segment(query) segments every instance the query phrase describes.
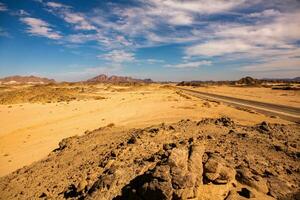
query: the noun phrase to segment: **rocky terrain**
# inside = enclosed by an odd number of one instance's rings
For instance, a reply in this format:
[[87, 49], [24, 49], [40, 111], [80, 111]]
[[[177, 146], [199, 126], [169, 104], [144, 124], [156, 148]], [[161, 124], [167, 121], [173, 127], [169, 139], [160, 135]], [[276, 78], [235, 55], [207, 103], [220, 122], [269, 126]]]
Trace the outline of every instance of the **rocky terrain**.
[[56, 81], [53, 79], [43, 78], [35, 76], [11, 76], [7, 77], [0, 79], [0, 84], [44, 84], [53, 83]]
[[172, 124], [161, 124], [140, 129], [129, 129], [115, 126], [111, 124], [93, 131], [88, 131], [82, 136], [76, 136], [64, 139], [59, 144], [58, 148], [54, 150], [45, 159], [22, 168], [0, 179], [0, 199], [116, 199], [211, 199], [215, 200], [252, 199], [280, 199], [285, 200], [299, 199], [300, 167], [300, 150], [299, 125], [289, 125], [271, 124], [263, 122], [254, 126], [246, 126], [238, 124], [227, 117], [222, 117], [215, 119], [204, 119], [200, 121], [183, 120]]
[[149, 83], [154, 82], [150, 79], [135, 79], [130, 77], [120, 76], [114, 76], [116, 75], [110, 76], [110, 77], [104, 74], [100, 74], [102, 75], [97, 76], [86, 81], [86, 82], [91, 83]]

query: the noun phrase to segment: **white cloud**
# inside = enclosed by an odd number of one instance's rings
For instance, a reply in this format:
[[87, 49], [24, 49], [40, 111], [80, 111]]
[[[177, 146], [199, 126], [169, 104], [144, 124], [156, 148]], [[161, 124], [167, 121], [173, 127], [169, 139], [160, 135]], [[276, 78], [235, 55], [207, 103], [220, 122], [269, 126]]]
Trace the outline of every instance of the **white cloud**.
[[250, 13], [250, 14], [246, 16], [248, 17], [256, 18], [261, 17], [272, 17], [279, 16], [281, 13], [277, 10], [272, 9], [269, 9], [265, 10], [261, 12]]
[[232, 53], [242, 53], [246, 52], [250, 50], [255, 50], [253, 49], [257, 48], [249, 44], [242, 40], [232, 39], [230, 40], [215, 40], [200, 44], [189, 47], [185, 50], [185, 53], [189, 56], [218, 56], [227, 54]]
[[66, 41], [73, 43], [78, 43], [76, 44], [84, 43], [90, 41], [97, 40], [97, 35], [91, 34], [85, 34], [80, 33], [76, 34], [73, 34], [69, 35], [66, 37]]
[[1, 36], [4, 37], [9, 37], [9, 35], [4, 29], [0, 27], [0, 38]]
[[0, 12], [7, 11], [8, 10], [5, 4], [4, 4], [0, 2]]
[[178, 0], [150, 0], [150, 2], [151, 2], [158, 7], [161, 7], [170, 10], [178, 10], [188, 12], [193, 12], [203, 14], [207, 14], [218, 13], [230, 10], [245, 3], [245, 0], [238, 0], [240, 1], [234, 0], [225, 0], [227, 1], [221, 0], [209, 0], [211, 1], [203, 0], [196, 0], [198, 1], [192, 0], [188, 0], [184, 1]]
[[64, 12], [64, 20], [67, 22], [75, 25], [75, 29], [80, 30], [95, 30], [96, 28], [96, 27], [90, 24], [86, 19], [83, 14], [79, 13], [74, 13], [67, 11], [68, 12]]
[[62, 36], [57, 32], [52, 29], [48, 23], [40, 19], [30, 17], [20, 18], [21, 21], [29, 26], [27, 30], [27, 32], [33, 35], [46, 37], [52, 39], [56, 40], [62, 38]]
[[250, 64], [241, 68], [243, 71], [247, 70], [251, 71], [280, 70], [289, 70], [299, 68], [299, 61], [290, 59], [299, 55], [299, 47], [296, 43], [300, 37], [300, 25], [295, 19], [300, 18], [299, 12], [279, 13], [272, 10], [268, 10], [259, 14], [266, 16], [274, 16], [267, 20], [258, 20], [253, 24], [248, 25], [242, 24], [224, 23], [220, 25], [214, 24], [209, 27], [210, 35], [211, 36], [206, 42], [202, 42], [186, 47], [185, 52], [187, 58], [195, 57], [194, 58], [206, 56], [207, 57], [221, 56], [222, 61], [230, 60], [235, 61], [244, 59], [255, 62], [260, 64]]
[[68, 8], [70, 7], [63, 4], [55, 2], [47, 2], [46, 5], [53, 8]]
[[72, 7], [64, 4], [53, 2], [49, 2], [45, 4], [49, 9], [48, 11], [52, 12], [54, 14], [59, 16], [65, 20], [66, 22], [71, 24], [74, 25], [74, 29], [77, 30], [85, 30], [89, 31], [92, 30], [96, 30], [96, 27], [90, 23], [86, 16], [83, 13], [77, 12], [72, 11]]
[[204, 61], [199, 61], [187, 62], [178, 64], [170, 65], [172, 64], [165, 65], [165, 67], [172, 68], [178, 68], [182, 69], [187, 68], [196, 68], [204, 66], [208, 66], [212, 64], [212, 62], [211, 61], [203, 60]]
[[278, 60], [274, 60], [267, 62], [263, 63], [255, 64], [244, 66], [240, 68], [240, 71], [253, 72], [257, 72], [280, 71], [284, 71], [295, 70], [299, 70], [300, 66], [300, 60], [299, 58], [297, 59], [290, 59]]
[[163, 63], [166, 61], [159, 59], [153, 59], [149, 58], [151, 59], [146, 59], [146, 63], [147, 62], [151, 64], [159, 63]]
[[121, 50], [114, 50], [110, 52], [103, 55], [99, 55], [98, 58], [102, 58], [111, 62], [116, 63], [130, 62], [135, 60], [134, 54], [132, 53]]

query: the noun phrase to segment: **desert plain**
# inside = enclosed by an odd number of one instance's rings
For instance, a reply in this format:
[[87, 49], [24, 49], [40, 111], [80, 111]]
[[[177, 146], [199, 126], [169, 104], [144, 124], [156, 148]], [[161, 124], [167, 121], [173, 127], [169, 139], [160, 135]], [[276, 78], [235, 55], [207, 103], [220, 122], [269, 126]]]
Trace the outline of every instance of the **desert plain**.
[[[147, 199], [151, 197], [158, 199], [245, 199], [249, 198], [260, 199], [288, 199], [299, 198], [300, 167], [299, 156], [300, 151], [299, 124], [272, 116], [267, 116], [251, 110], [242, 109], [219, 102], [196, 98], [176, 89], [174, 84], [108, 84], [60, 83], [43, 85], [1, 85], [0, 90], [0, 199]], [[210, 86], [193, 88], [200, 91], [234, 97], [296, 107], [300, 108], [300, 91], [273, 90], [269, 88], [252, 87]]]

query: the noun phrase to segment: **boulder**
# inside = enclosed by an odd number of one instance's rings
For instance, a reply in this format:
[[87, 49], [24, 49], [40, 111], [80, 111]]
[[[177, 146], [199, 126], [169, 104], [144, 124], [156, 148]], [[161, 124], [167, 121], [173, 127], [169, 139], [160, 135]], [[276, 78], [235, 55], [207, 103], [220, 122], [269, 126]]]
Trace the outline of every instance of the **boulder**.
[[241, 183], [249, 186], [256, 189], [257, 190], [265, 194], [267, 194], [269, 191], [267, 184], [267, 181], [261, 177], [260, 176], [256, 176], [251, 173], [249, 169], [245, 168], [243, 168], [237, 170], [236, 179], [237, 180]]

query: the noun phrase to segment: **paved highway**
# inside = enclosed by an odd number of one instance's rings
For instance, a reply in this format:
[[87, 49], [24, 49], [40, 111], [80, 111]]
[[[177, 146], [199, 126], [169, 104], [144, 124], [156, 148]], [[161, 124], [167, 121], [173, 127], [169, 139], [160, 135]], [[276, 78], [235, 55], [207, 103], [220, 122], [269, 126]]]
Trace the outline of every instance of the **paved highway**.
[[217, 101], [227, 104], [243, 108], [251, 109], [263, 114], [273, 116], [277, 116], [283, 119], [284, 119], [298, 123], [300, 123], [300, 108], [282, 105], [267, 103], [250, 100], [243, 99], [215, 94], [203, 92], [185, 88], [180, 87], [176, 87], [176, 89], [180, 90], [190, 95], [203, 99]]

